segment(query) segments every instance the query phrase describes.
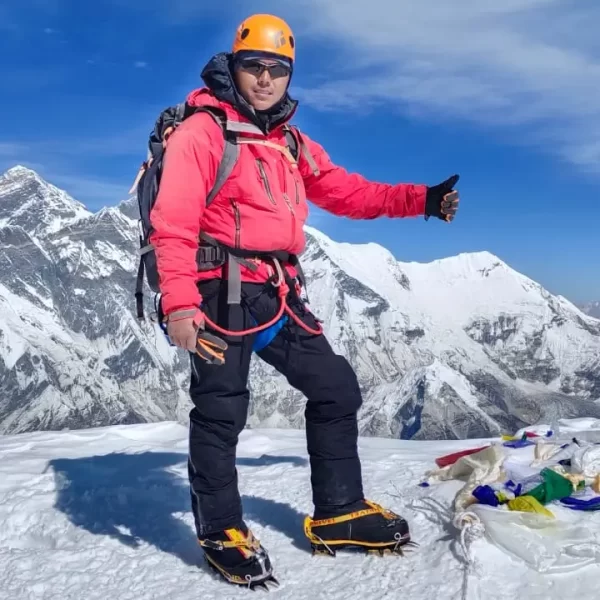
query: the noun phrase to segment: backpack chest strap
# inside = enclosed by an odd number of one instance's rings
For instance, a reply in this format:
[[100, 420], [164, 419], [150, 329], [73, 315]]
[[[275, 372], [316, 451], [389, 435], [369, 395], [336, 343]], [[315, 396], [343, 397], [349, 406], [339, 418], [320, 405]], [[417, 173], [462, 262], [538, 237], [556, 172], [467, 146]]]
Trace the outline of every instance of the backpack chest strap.
[[270, 141], [265, 139], [244, 138], [240, 137], [237, 141], [238, 144], [245, 144], [247, 145], [252, 144], [265, 146], [276, 150], [282, 153], [292, 166], [297, 167], [297, 161], [293, 156], [290, 150], [287, 146], [283, 146]]

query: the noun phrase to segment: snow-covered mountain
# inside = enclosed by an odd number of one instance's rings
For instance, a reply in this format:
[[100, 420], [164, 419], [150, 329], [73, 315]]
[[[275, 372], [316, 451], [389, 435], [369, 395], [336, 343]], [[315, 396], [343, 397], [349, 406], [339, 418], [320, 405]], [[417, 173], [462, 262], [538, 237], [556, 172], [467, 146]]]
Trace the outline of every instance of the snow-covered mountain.
[[0, 210], [3, 225], [0, 229], [0, 387], [0, 430], [6, 432], [135, 422], [182, 417], [181, 407], [187, 400], [184, 385], [185, 373], [176, 363], [169, 345], [149, 327], [140, 328], [133, 312], [134, 273], [137, 268], [134, 242], [137, 223], [118, 208], [108, 208], [94, 214], [63, 192], [45, 182], [33, 171], [17, 166], [0, 178]]
[[593, 302], [589, 302], [584, 304], [580, 307], [582, 311], [591, 316], [600, 319], [600, 301]]
[[[313, 228], [307, 228], [308, 245], [303, 258], [312, 308], [323, 320], [334, 349], [346, 355], [357, 370], [365, 398], [359, 420], [362, 434], [401, 438], [460, 438], [493, 435], [544, 419], [551, 422], [558, 417], [600, 416], [600, 324], [562, 297], [554, 296], [489, 253], [465, 254], [427, 264], [398, 262], [381, 246], [338, 244]], [[0, 178], [0, 301], [4, 305], [0, 320], [0, 431], [13, 432], [173, 419], [185, 420], [190, 406], [187, 394], [189, 363], [186, 354], [168, 346], [161, 332], [152, 323], [138, 324], [134, 312], [137, 236], [136, 205], [132, 200], [94, 214], [28, 169], [16, 167]], [[252, 366], [250, 384], [252, 395], [250, 426], [302, 427], [304, 400], [284, 379], [257, 359]]]

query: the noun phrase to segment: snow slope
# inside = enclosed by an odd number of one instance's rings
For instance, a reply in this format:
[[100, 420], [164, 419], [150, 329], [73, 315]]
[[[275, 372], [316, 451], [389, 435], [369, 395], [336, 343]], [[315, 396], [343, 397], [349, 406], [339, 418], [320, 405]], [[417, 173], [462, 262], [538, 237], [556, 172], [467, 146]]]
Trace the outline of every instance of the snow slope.
[[[193, 534], [186, 475], [187, 428], [172, 422], [56, 432], [40, 432], [0, 436], [0, 599], [5, 600], [164, 600], [195, 600], [207, 598], [248, 598], [248, 590], [229, 587], [205, 567]], [[478, 561], [477, 569], [467, 573], [458, 532], [452, 525], [451, 502], [461, 483], [452, 480], [425, 489], [418, 486], [426, 471], [434, 467], [434, 459], [446, 453], [480, 445], [484, 440], [420, 442], [368, 438], [359, 440], [367, 496], [406, 515], [420, 548], [403, 558], [339, 554], [335, 559], [311, 556], [301, 527], [304, 516], [311, 509], [308, 465], [303, 431], [245, 430], [241, 437], [238, 455], [241, 488], [247, 521], [269, 551], [282, 587], [270, 592], [269, 598], [287, 599], [409, 598], [413, 600], [485, 600], [592, 598], [596, 597], [598, 564], [558, 575], [540, 574], [480, 537], [469, 548]], [[572, 513], [592, 531], [600, 535], [600, 513]]]

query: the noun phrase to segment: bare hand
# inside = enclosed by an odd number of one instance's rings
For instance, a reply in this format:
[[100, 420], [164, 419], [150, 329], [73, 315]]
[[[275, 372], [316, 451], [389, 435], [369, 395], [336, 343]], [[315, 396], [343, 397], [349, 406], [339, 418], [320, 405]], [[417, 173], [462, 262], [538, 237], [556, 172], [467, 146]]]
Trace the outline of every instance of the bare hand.
[[197, 338], [198, 334], [197, 327], [194, 323], [194, 317], [175, 320], [176, 321], [168, 321], [167, 326], [167, 333], [172, 343], [178, 347], [192, 352], [196, 351]]

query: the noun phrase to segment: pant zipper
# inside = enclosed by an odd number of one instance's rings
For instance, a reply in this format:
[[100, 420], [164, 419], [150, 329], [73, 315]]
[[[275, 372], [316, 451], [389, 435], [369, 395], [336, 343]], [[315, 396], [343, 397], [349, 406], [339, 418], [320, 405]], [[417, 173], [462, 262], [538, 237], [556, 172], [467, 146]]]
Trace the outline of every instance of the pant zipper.
[[270, 201], [274, 206], [276, 203], [271, 190], [268, 180], [265, 168], [261, 159], [256, 159], [260, 174], [268, 197]]
[[235, 199], [231, 199], [231, 203], [234, 211], [235, 223], [236, 230], [235, 235], [235, 247], [240, 249], [240, 240], [241, 224], [241, 220], [239, 208], [237, 203]]

